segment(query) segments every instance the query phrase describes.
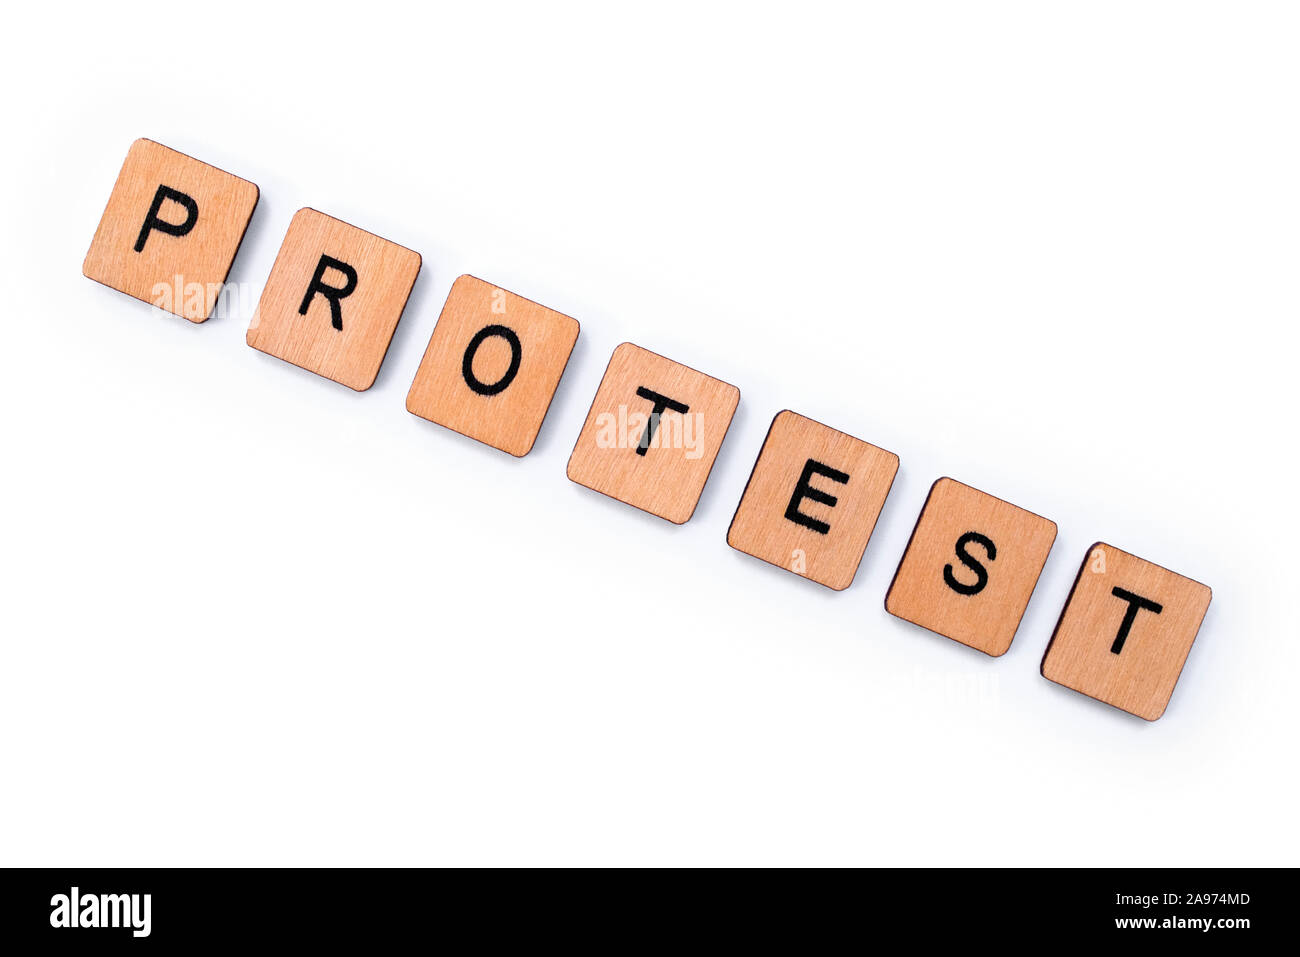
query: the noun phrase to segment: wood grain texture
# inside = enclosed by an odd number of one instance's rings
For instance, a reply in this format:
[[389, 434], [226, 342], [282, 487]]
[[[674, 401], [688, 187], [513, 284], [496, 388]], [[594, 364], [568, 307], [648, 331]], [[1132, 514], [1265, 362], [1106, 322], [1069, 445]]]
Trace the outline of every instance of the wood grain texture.
[[[1109, 545], [1099, 542], [1089, 549], [1044, 656], [1041, 671], [1045, 678], [1153, 722], [1163, 715], [1212, 598], [1210, 587]], [[1128, 596], [1136, 596], [1160, 606], [1159, 612], [1144, 608], [1135, 609]], [[1128, 619], [1130, 625], [1118, 651], [1115, 647]]]
[[[1057, 525], [1052, 521], [947, 477], [934, 482], [884, 602], [889, 613], [995, 657], [1008, 651], [1057, 535]], [[979, 535], [993, 544], [992, 555], [984, 544], [966, 537]], [[962, 555], [977, 563], [984, 577], [966, 562]]]
[[[406, 399], [409, 412], [518, 457], [531, 451], [580, 332], [577, 320], [466, 274], [454, 282]], [[471, 355], [470, 370], [478, 389], [472, 387], [463, 370], [467, 352]], [[498, 326], [516, 336], [513, 343], [501, 333], [491, 331]], [[501, 389], [485, 394], [485, 387]]]
[[[276, 259], [247, 334], [247, 342], [252, 347], [362, 392], [374, 383], [421, 266], [419, 253], [312, 209], [304, 208], [295, 213]], [[313, 295], [304, 316], [299, 311], [323, 256], [348, 264], [357, 273], [353, 292], [338, 301], [340, 328], [336, 328], [330, 300], [323, 294]], [[331, 267], [321, 277], [328, 286], [347, 287], [346, 276]]]
[[[693, 514], [738, 405], [740, 393], [736, 387], [630, 343], [622, 343], [614, 351], [568, 463], [567, 474], [572, 481], [678, 524], [686, 523]], [[638, 389], [647, 390], [686, 406], [687, 413], [664, 409], [650, 445], [638, 454], [655, 401], [638, 395]]]
[[[83, 264], [84, 276], [197, 323], [205, 321], [212, 313], [258, 202], [259, 190], [255, 184], [143, 137], [131, 145]], [[161, 185], [184, 194], [193, 200], [198, 211], [193, 224], [183, 236], [151, 229], [140, 252], [134, 249]], [[170, 199], [160, 205], [156, 216], [177, 227], [187, 222], [189, 215], [184, 206]]]
[[[836, 590], [846, 589], [852, 582], [898, 470], [899, 456], [786, 409], [775, 416], [729, 528], [727, 542], [731, 547]], [[809, 461], [827, 467], [806, 474]], [[833, 497], [833, 504], [821, 497]]]

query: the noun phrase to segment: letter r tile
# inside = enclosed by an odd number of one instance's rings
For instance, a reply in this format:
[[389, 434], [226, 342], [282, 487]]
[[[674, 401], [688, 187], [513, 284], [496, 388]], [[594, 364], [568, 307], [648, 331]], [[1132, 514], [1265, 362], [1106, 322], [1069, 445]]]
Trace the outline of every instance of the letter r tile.
[[738, 405], [740, 394], [736, 387], [629, 343], [620, 344], [614, 351], [571, 456], [566, 473], [572, 481], [678, 524], [686, 523], [693, 514]]
[[422, 264], [419, 253], [312, 209], [303, 208], [294, 215], [247, 333], [249, 346], [362, 392], [373, 385]]
[[259, 192], [255, 184], [144, 138], [136, 140], [129, 150], [83, 264], [84, 276], [199, 324], [212, 314], [257, 204]]
[[895, 454], [788, 410], [778, 413], [772, 423], [730, 527], [726, 540], [731, 547], [836, 590], [846, 589], [852, 582], [898, 470], [899, 460]]
[[1052, 521], [947, 477], [934, 482], [885, 600], [887, 612], [995, 657], [1004, 654], [1011, 644], [1056, 537], [1057, 527]]
[[1089, 549], [1043, 658], [1041, 670], [1043, 677], [1152, 722], [1163, 715], [1212, 598], [1210, 587], [1101, 542]]
[[526, 455], [534, 444], [578, 336], [579, 324], [576, 320], [466, 274], [455, 280], [407, 397], [407, 411], [516, 456]]

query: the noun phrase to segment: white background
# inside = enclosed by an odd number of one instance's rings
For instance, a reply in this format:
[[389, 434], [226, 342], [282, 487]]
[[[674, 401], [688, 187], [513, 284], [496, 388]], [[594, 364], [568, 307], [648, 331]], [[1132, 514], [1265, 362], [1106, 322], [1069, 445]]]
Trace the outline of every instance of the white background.
[[[6, 864], [1296, 864], [1296, 266], [1300, 244], [1297, 19], [1288, 4], [1080, 3], [579, 7], [174, 3], [28, 7], [4, 54], [3, 246], [0, 858]], [[261, 288], [293, 211], [308, 204], [422, 252], [425, 265], [376, 386], [362, 395], [247, 348], [241, 316], [190, 325], [82, 278], [79, 268], [128, 145], [144, 135], [257, 182], [263, 197], [230, 279]], [[740, 386], [742, 405], [693, 521], [678, 528], [568, 482], [565, 461], [613, 346], [628, 339]], [[520, 461], [407, 414], [403, 400], [451, 281], [467, 271], [580, 319], [582, 335], [534, 452]], [[837, 594], [727, 548], [724, 535], [773, 413], [788, 407], [899, 453], [901, 470], [853, 588]], [[1061, 533], [1010, 653], [993, 659], [888, 616], [881, 602], [930, 483], [945, 473], [1056, 520]], [[1152, 725], [1043, 680], [1038, 663], [1085, 549], [1099, 538], [1213, 586], [1214, 600], [1166, 716]]]

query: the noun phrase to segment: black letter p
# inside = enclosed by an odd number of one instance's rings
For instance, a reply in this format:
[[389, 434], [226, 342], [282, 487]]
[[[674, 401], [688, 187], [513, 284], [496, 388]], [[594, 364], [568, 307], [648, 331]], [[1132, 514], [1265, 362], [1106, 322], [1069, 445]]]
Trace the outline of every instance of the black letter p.
[[[155, 231], [178, 237], [188, 234], [197, 222], [198, 216], [198, 206], [194, 199], [188, 195], [164, 185], [159, 185], [134, 247], [134, 251], [138, 253], [142, 252], [150, 232]], [[184, 222], [178, 224], [165, 221], [158, 216], [165, 200], [171, 200], [186, 209], [186, 217]]]

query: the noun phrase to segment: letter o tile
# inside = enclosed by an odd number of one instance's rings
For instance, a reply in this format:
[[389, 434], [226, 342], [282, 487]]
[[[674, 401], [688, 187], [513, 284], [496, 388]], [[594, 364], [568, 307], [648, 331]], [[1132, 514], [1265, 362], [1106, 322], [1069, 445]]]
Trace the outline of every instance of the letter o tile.
[[532, 449], [580, 332], [577, 320], [466, 274], [454, 282], [408, 394], [406, 406], [411, 413], [521, 458]]

